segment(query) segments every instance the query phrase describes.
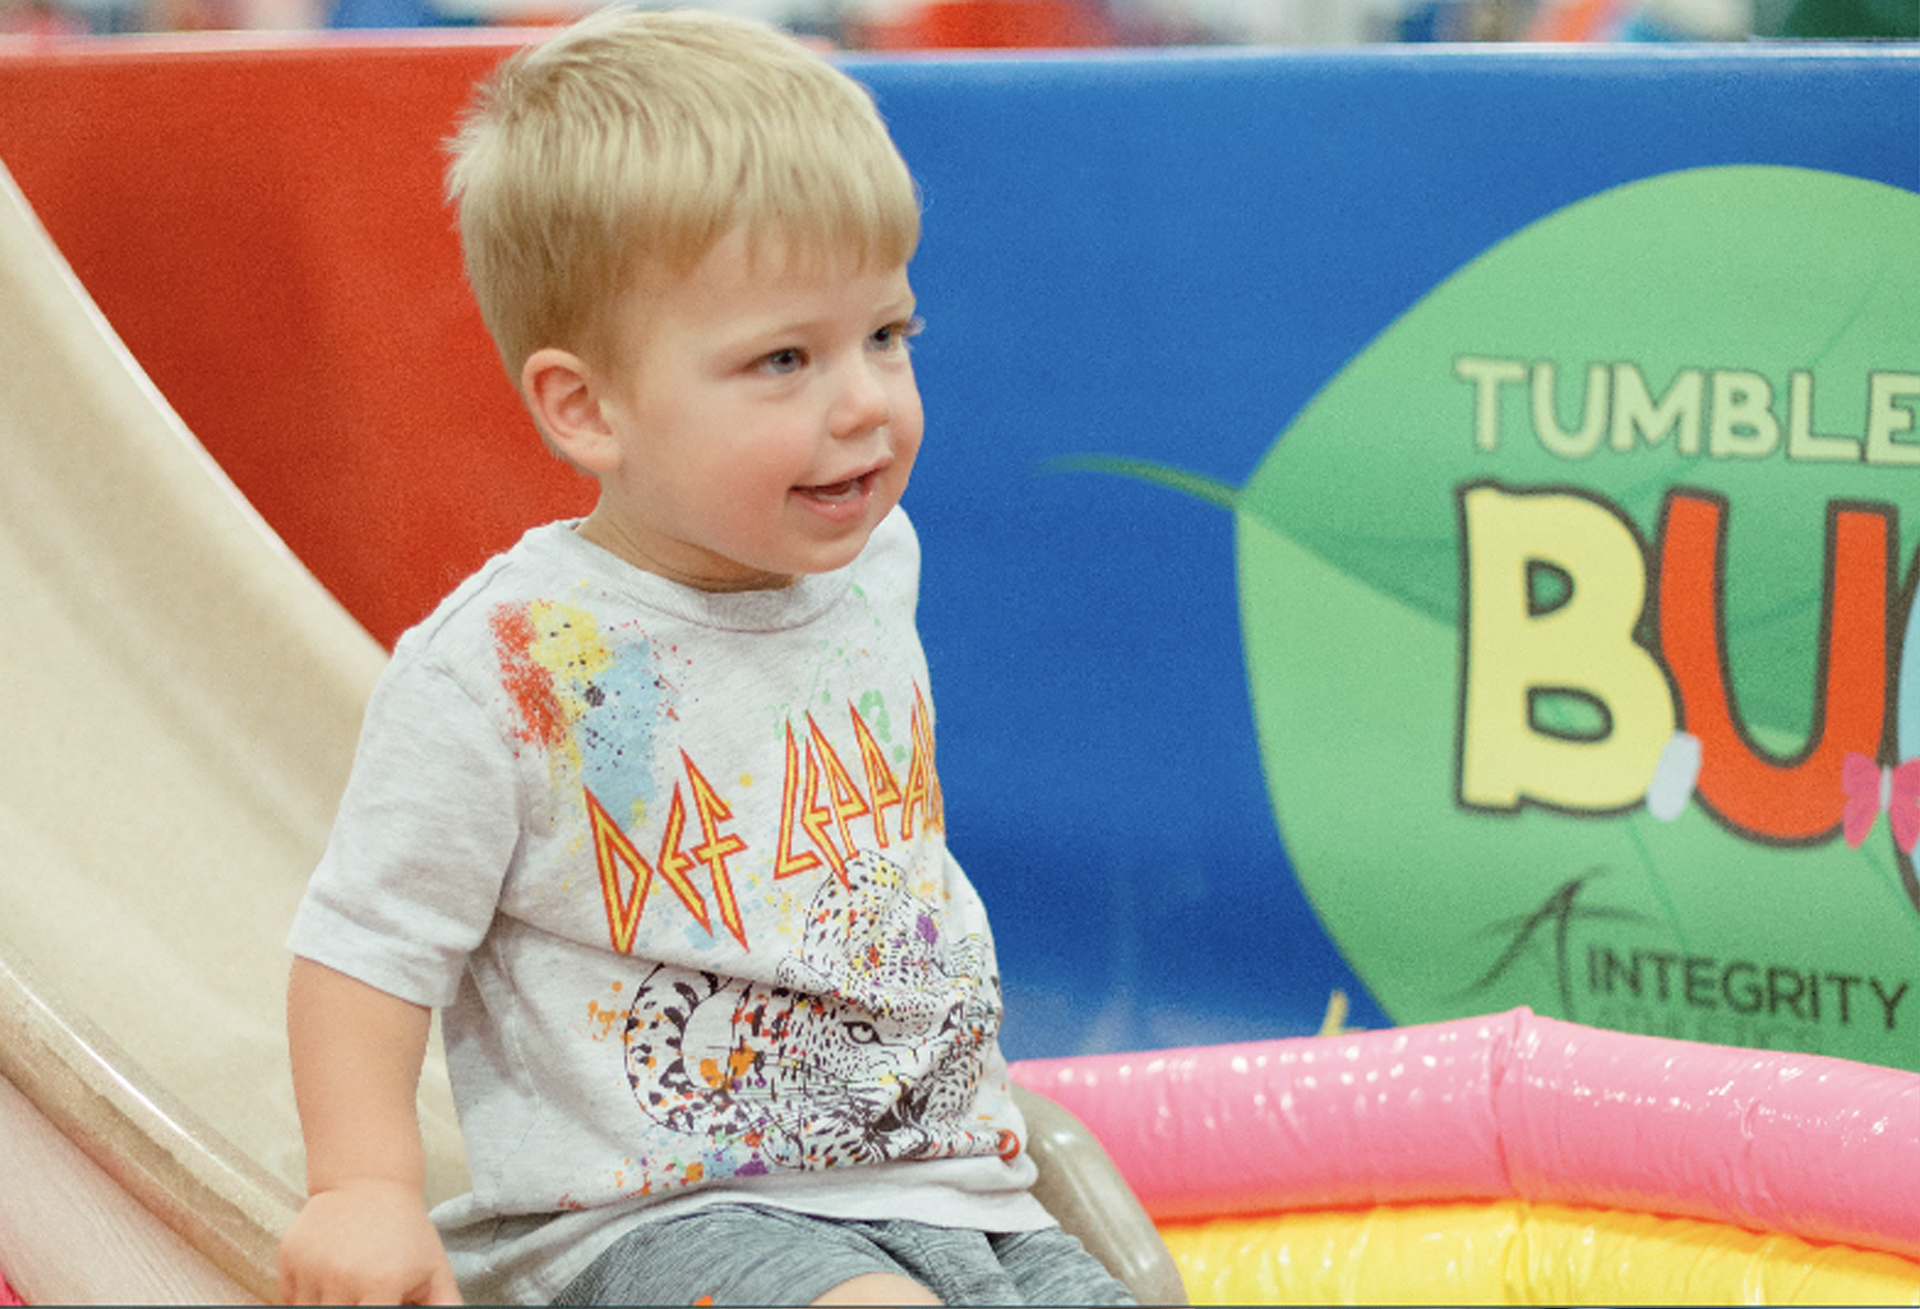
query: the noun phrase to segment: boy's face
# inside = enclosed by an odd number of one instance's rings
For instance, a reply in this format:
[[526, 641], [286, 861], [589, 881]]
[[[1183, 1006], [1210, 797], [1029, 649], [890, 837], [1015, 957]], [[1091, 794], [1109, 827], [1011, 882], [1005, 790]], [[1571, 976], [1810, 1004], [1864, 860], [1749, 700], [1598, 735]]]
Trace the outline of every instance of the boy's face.
[[855, 260], [787, 261], [776, 246], [750, 264], [747, 238], [738, 230], [719, 241], [685, 279], [654, 278], [617, 308], [615, 339], [621, 343], [602, 394], [601, 411], [619, 451], [617, 464], [600, 475], [602, 497], [582, 534], [647, 570], [708, 591], [771, 588], [850, 563], [904, 491], [922, 437], [923, 413], [907, 349], [915, 304], [904, 267], [859, 269]]

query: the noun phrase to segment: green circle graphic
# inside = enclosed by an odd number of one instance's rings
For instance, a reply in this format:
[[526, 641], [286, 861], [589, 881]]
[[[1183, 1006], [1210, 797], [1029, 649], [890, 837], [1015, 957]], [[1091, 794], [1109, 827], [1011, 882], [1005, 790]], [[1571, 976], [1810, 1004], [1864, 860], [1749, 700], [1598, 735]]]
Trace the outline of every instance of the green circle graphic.
[[[1837, 832], [1789, 843], [1738, 830], [1681, 789], [1677, 817], [1658, 818], [1639, 797], [1593, 804], [1470, 804], [1463, 759], [1477, 723], [1464, 704], [1473, 611], [1464, 504], [1470, 487], [1603, 512], [1624, 529], [1595, 545], [1593, 512], [1569, 514], [1563, 530], [1614, 554], [1638, 545], [1649, 599], [1633, 638], [1666, 671], [1651, 613], [1667, 498], [1677, 490], [1721, 506], [1721, 659], [1735, 718], [1758, 753], [1785, 766], [1818, 741], [1824, 680], [1851, 676], [1847, 653], [1824, 666], [1830, 510], [1863, 505], [1894, 523], [1886, 667], [1898, 671], [1920, 529], [1920, 435], [1913, 430], [1920, 357], [1920, 197], [1882, 184], [1801, 169], [1730, 166], [1663, 175], [1593, 196], [1527, 227], [1465, 266], [1400, 318], [1322, 390], [1233, 496], [1244, 643], [1261, 754], [1281, 835], [1304, 889], [1349, 962], [1397, 1022], [1428, 1021], [1522, 1004], [1579, 1022], [1725, 1043], [1809, 1050], [1904, 1067], [1920, 1066], [1920, 929], [1911, 868], [1882, 813], [1858, 847]], [[1625, 709], [1544, 677], [1525, 729], [1594, 748], [1633, 726]], [[1529, 571], [1538, 613], [1587, 599], [1582, 575], [1547, 566]], [[1881, 764], [1892, 764], [1898, 722], [1916, 717], [1914, 677], [1888, 672]]]

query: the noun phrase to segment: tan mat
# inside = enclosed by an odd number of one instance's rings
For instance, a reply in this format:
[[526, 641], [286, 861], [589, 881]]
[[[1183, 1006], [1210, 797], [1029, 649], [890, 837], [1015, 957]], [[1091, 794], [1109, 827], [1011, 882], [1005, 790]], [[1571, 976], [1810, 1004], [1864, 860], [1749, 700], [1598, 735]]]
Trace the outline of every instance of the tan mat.
[[[0, 1265], [30, 1302], [190, 1300], [242, 1289], [263, 1296], [273, 1241], [295, 1202], [303, 1168], [284, 1046], [284, 932], [330, 822], [366, 697], [385, 654], [306, 572], [233, 488], [145, 378], [58, 256], [10, 179], [0, 172], [0, 1073], [23, 1094], [0, 1099]], [[38, 1111], [164, 1227], [153, 1245], [120, 1251], [96, 1238], [90, 1186], [27, 1117]], [[425, 1088], [434, 1191], [447, 1195], [464, 1185], [443, 1069], [433, 1066]], [[239, 1284], [155, 1276], [174, 1249], [168, 1228]]]

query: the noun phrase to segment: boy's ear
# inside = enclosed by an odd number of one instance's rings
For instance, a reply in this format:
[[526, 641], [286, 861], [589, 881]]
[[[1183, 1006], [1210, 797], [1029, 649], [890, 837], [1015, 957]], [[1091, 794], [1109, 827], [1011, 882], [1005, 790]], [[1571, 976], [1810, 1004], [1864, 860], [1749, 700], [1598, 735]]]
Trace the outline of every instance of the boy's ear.
[[557, 451], [589, 474], [610, 471], [618, 462], [620, 450], [601, 403], [600, 384], [590, 367], [575, 354], [549, 346], [535, 351], [527, 358], [522, 371], [522, 390], [534, 419]]

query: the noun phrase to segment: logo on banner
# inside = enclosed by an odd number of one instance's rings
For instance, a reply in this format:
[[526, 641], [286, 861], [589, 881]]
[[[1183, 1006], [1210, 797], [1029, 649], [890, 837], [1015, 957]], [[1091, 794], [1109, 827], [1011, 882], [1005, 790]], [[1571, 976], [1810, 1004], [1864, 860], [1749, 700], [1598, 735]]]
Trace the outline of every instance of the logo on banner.
[[1800, 1049], [1913, 1068], [1920, 1059], [1920, 641], [1914, 603], [1920, 500], [1920, 196], [1873, 182], [1799, 169], [1729, 166], [1658, 176], [1588, 198], [1522, 230], [1466, 265], [1389, 327], [1304, 409], [1241, 489], [1162, 470], [1122, 467], [1230, 506], [1235, 515], [1243, 636], [1263, 764], [1282, 839], [1304, 888], [1351, 964], [1397, 1022], [1428, 1021], [1517, 1004], [1596, 1025], [1735, 1044]]

